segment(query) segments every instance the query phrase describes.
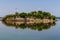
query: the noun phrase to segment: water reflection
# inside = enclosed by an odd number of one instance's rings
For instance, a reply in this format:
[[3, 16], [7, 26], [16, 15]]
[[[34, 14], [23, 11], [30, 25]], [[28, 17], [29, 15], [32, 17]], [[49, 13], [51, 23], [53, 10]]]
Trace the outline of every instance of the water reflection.
[[2, 21], [3, 23], [4, 24], [8, 27], [15, 27], [17, 30], [17, 28], [24, 29], [28, 28], [28, 29], [41, 31], [45, 29], [47, 29], [51, 28], [51, 27], [56, 25], [56, 23], [55, 22], [51, 23], [28, 23], [27, 21], [27, 23], [14, 21]]

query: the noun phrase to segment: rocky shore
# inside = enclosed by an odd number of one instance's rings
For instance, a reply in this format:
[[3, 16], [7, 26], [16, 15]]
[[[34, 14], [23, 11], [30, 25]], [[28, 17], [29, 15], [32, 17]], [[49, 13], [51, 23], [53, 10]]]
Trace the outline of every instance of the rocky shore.
[[33, 18], [20, 18], [22, 17], [15, 18], [11, 17], [13, 18], [8, 18], [4, 20], [7, 21], [11, 21], [15, 22], [13, 21], [23, 23], [29, 23], [27, 24], [32, 23], [52, 23], [56, 21], [52, 19], [45, 19]]

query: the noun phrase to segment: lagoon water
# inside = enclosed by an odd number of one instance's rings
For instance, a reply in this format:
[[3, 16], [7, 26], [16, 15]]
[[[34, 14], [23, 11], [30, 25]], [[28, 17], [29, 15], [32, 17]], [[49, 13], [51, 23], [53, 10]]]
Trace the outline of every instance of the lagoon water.
[[60, 40], [60, 20], [57, 21], [55, 26], [51, 26], [50, 28], [41, 30], [40, 31], [36, 30], [35, 30], [28, 28], [23, 29], [10, 26], [8, 26], [4, 24], [0, 21], [0, 40]]

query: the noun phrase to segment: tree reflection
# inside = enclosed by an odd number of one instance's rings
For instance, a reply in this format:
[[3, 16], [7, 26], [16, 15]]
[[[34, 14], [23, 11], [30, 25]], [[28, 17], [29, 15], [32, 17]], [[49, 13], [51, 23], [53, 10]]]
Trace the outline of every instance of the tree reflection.
[[15, 27], [17, 30], [17, 28], [24, 29], [28, 28], [28, 29], [41, 31], [45, 29], [47, 29], [51, 28], [51, 27], [56, 25], [56, 23], [55, 22], [51, 23], [31, 23], [29, 24], [22, 22], [10, 21], [2, 21], [3, 23], [4, 24], [8, 27]]

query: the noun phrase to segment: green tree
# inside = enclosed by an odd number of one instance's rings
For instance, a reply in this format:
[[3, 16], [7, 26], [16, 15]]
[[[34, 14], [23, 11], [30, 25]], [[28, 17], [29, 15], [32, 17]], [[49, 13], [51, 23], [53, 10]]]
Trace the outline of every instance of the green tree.
[[23, 17], [27, 17], [27, 13], [22, 12], [22, 13], [19, 14], [19, 16], [25, 18]]

